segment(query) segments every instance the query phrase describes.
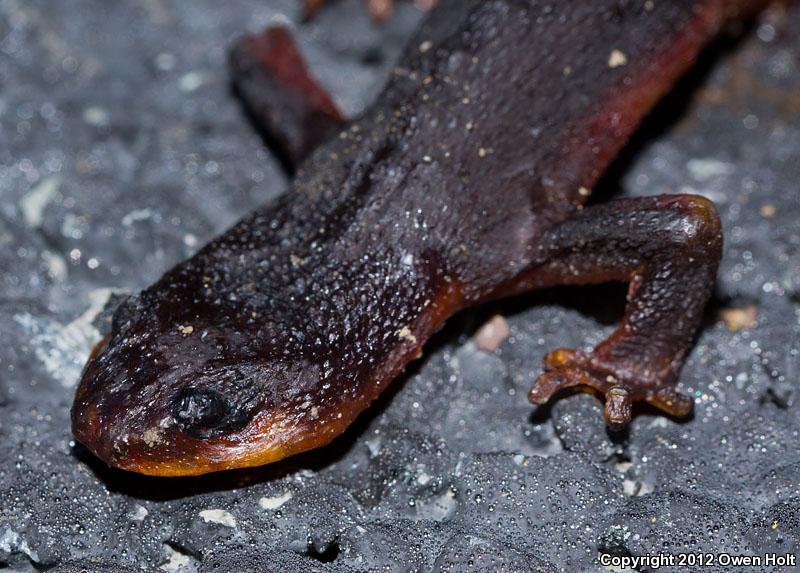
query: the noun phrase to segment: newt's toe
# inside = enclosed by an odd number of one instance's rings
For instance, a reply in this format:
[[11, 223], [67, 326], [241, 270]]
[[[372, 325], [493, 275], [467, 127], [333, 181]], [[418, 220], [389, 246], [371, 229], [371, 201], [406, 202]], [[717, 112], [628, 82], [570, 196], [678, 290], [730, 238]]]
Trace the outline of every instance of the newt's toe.
[[664, 388], [652, 394], [646, 399], [647, 403], [677, 418], [683, 418], [689, 415], [693, 409], [693, 400], [689, 397], [683, 394], [677, 392], [669, 388]]
[[623, 386], [614, 386], [605, 393], [605, 418], [610, 429], [614, 431], [620, 431], [627, 427], [631, 419], [632, 403], [629, 391]]
[[584, 359], [583, 354], [573, 349], [565, 348], [559, 348], [546, 355], [544, 359], [545, 367], [548, 370], [552, 370], [557, 368], [570, 366], [575, 364]]
[[[692, 412], [693, 403], [690, 398], [675, 391], [670, 387], [655, 380], [631, 379], [628, 368], [617, 370], [606, 365], [600, 366], [594, 363], [592, 355], [571, 349], [561, 348], [545, 356], [545, 371], [535, 382], [529, 392], [528, 398], [533, 404], [542, 405], [549, 401], [552, 396], [562, 389], [571, 388], [582, 388], [592, 390], [605, 399], [605, 417], [610, 430], [621, 431], [631, 422], [633, 402], [645, 402], [677, 418], [684, 418]], [[625, 371], [625, 376], [618, 374]]]
[[538, 405], [542, 405], [548, 402], [553, 395], [562, 389], [584, 385], [588, 382], [580, 372], [569, 369], [557, 368], [544, 373], [539, 377], [531, 388], [528, 395], [529, 401]]

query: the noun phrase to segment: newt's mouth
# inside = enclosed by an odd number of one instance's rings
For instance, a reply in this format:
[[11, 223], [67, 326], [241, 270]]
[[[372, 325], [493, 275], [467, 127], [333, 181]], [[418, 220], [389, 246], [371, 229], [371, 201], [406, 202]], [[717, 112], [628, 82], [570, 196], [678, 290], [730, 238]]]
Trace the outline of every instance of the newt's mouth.
[[263, 434], [259, 440], [248, 440], [246, 436], [234, 436], [206, 440], [190, 436], [174, 428], [149, 429], [140, 434], [127, 433], [113, 434], [92, 421], [98, 419], [90, 412], [86, 418], [89, 423], [79, 423], [73, 427], [76, 437], [99, 458], [112, 467], [145, 475], [169, 477], [198, 475], [213, 472], [261, 465], [277, 461], [291, 455], [291, 434], [281, 431], [281, 424], [276, 422], [274, 430]]
[[281, 460], [295, 454], [323, 445], [340, 433], [341, 429], [331, 426], [313, 428], [313, 432], [288, 420], [259, 416], [254, 422], [254, 427], [236, 435], [210, 439], [195, 438], [172, 427], [161, 430], [148, 430], [140, 434], [127, 433], [116, 435], [109, 434], [98, 422], [96, 414], [90, 410], [83, 416], [79, 416], [72, 427], [76, 437], [98, 457], [109, 465], [124, 470], [146, 475], [168, 477], [193, 476], [220, 471], [260, 466]]

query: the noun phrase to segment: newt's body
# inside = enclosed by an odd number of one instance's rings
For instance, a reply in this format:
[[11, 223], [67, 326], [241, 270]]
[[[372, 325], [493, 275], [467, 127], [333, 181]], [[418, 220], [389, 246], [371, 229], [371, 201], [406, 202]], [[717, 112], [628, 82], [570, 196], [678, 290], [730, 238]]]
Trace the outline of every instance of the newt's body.
[[539, 404], [562, 386], [590, 386], [606, 396], [606, 417], [614, 428], [628, 423], [631, 401], [644, 400], [677, 415], [687, 414], [692, 402], [671, 390], [711, 289], [722, 246], [719, 222], [712, 204], [700, 197], [678, 196], [622, 200], [582, 209], [587, 194], [643, 117], [687, 68], [724, 21], [732, 1], [706, 0], [562, 2], [552, 5], [532, 0], [448, 1], [437, 8], [416, 38], [375, 107], [303, 163], [290, 192], [253, 213], [117, 311], [111, 334], [87, 366], [72, 409], [75, 435], [110, 465], [158, 475], [184, 475], [263, 464], [330, 442], [419, 354], [427, 338], [452, 314], [484, 301], [545, 286], [631, 280], [628, 308], [620, 330], [588, 355], [562, 350], [548, 357], [548, 369], [530, 393]]

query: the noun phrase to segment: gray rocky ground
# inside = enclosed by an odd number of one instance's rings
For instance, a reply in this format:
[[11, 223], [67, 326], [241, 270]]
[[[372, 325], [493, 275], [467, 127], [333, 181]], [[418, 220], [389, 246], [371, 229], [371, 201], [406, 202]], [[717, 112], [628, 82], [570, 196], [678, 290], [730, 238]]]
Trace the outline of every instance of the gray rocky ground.
[[[723, 216], [727, 241], [716, 298], [681, 379], [681, 388], [695, 398], [695, 418], [681, 423], [641, 410], [625, 436], [611, 438], [604, 428], [599, 402], [586, 394], [565, 399], [542, 411], [529, 406], [525, 395], [546, 351], [558, 346], [590, 346], [607, 335], [620, 315], [623, 288], [563, 289], [510, 301], [456, 318], [427, 348], [426, 358], [334, 445], [264, 469], [185, 480], [146, 479], [109, 469], [72, 441], [67, 415], [82, 363], [107, 323], [103, 311], [123, 294], [146, 286], [244, 213], [287, 188], [286, 176], [255, 134], [229, 90], [224, 57], [235, 36], [279, 18], [298, 20], [292, 0], [124, 0], [0, 0], [0, 570], [23, 571], [602, 571], [597, 555], [699, 552], [763, 555], [800, 552], [800, 393], [800, 23], [800, 12], [772, 15], [739, 42], [722, 42], [706, 55], [699, 69], [658, 111], [606, 180], [599, 196], [700, 192], [716, 201]], [[402, 5], [389, 27], [375, 27], [360, 13], [360, 1], [346, 0], [296, 31], [314, 69], [350, 114], [359, 111], [373, 96], [420, 14], [410, 5]], [[511, 335], [495, 353], [479, 351], [472, 337], [477, 328], [496, 313], [507, 317]]]

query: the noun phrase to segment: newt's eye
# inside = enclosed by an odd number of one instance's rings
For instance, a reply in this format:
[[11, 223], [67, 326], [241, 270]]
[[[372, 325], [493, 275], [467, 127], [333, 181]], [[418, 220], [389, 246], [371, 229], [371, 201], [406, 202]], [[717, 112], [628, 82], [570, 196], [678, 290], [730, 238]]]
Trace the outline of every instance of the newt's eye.
[[173, 415], [186, 432], [201, 438], [209, 437], [229, 427], [233, 417], [233, 409], [228, 399], [218, 391], [208, 388], [195, 388], [189, 387], [181, 390], [176, 396], [173, 402], [172, 409]]

